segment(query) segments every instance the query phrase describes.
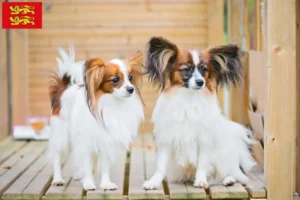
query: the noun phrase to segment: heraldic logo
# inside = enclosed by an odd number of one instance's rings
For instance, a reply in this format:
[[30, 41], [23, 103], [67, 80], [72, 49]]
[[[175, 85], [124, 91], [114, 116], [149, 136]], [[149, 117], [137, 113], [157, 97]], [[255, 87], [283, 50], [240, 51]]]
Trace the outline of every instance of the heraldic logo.
[[42, 28], [42, 2], [2, 2], [2, 28], [7, 29], [38, 29]]

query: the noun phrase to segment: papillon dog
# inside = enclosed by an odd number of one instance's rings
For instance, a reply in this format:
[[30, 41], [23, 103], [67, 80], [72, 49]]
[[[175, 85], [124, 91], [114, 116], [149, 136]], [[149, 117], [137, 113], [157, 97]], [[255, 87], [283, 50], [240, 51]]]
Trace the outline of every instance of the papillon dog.
[[52, 105], [52, 113], [50, 121], [51, 135], [49, 142], [49, 153], [54, 165], [54, 173], [52, 185], [64, 185], [61, 173], [61, 156], [70, 144], [71, 150], [72, 165], [74, 169], [74, 178], [82, 180], [83, 187], [86, 191], [96, 189], [93, 176], [93, 165], [92, 154], [97, 154], [99, 157], [99, 168], [101, 168], [101, 179], [100, 188], [106, 190], [112, 190], [117, 189], [117, 185], [110, 180], [110, 168], [120, 154], [127, 151], [134, 136], [136, 136], [140, 123], [144, 117], [140, 96], [142, 77], [143, 57], [141, 52], [136, 53], [123, 60], [117, 59], [113, 59], [108, 62], [104, 62], [101, 58], [95, 58], [82, 62], [75, 62], [74, 49], [71, 49], [69, 56], [61, 48], [59, 51], [63, 59], [57, 59], [59, 66], [58, 73], [50, 79], [49, 88], [50, 97]]
[[[156, 170], [153, 176], [142, 185], [146, 189], [155, 189], [160, 186], [166, 175], [172, 181], [193, 181], [195, 187], [208, 188], [211, 181], [222, 181], [224, 185], [231, 185], [238, 181], [244, 183], [248, 181], [246, 174], [255, 164], [248, 146], [252, 143], [250, 131], [241, 125], [231, 121], [222, 114], [217, 99], [217, 88], [227, 85], [235, 85], [239, 83], [243, 74], [243, 67], [241, 62], [242, 52], [237, 46], [232, 44], [214, 47], [204, 51], [192, 50], [188, 51], [180, 50], [176, 45], [161, 37], [154, 37], [149, 41], [146, 68], [146, 73], [153, 84], [159, 87], [162, 91], [157, 101], [152, 117], [154, 128], [153, 132], [157, 149], [157, 157]], [[166, 173], [167, 171], [171, 173], [169, 177]]]

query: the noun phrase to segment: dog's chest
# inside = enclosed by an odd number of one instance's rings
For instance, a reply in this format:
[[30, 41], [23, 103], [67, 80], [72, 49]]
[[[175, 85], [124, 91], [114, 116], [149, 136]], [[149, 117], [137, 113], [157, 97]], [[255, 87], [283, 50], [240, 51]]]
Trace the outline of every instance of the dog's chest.
[[153, 115], [152, 119], [154, 123], [154, 132], [158, 145], [169, 144], [176, 160], [183, 166], [190, 164], [196, 165], [199, 148], [200, 143], [204, 141], [210, 142], [210, 139], [207, 134], [203, 134], [207, 129], [207, 125], [210, 124], [214, 117], [221, 113], [215, 96], [206, 96], [202, 93], [198, 91], [188, 91], [184, 89], [171, 96], [161, 95], [158, 100]]

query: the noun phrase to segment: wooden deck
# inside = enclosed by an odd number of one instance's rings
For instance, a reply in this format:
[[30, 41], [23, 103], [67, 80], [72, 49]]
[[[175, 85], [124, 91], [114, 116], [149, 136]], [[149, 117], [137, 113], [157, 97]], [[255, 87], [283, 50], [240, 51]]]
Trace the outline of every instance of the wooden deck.
[[[258, 174], [252, 175], [252, 183], [247, 186], [236, 184], [234, 186], [226, 187], [219, 185], [213, 185], [207, 190], [192, 187], [190, 184], [181, 184], [164, 182], [161, 189], [150, 191], [143, 190], [142, 183], [152, 175], [155, 169], [156, 155], [153, 141], [151, 135], [143, 135], [137, 139], [132, 146], [131, 151], [123, 155], [114, 166], [112, 170], [112, 180], [118, 184], [119, 189], [115, 191], [106, 191], [98, 190], [90, 192], [83, 191], [80, 182], [73, 180], [70, 168], [71, 166], [70, 159], [65, 158], [63, 164], [63, 174], [66, 184], [61, 187], [53, 186], [50, 184], [52, 180], [52, 165], [47, 162], [45, 154], [47, 147], [47, 142], [28, 141], [14, 141], [10, 138], [0, 141], [0, 200], [6, 200], [16, 199], [21, 200], [26, 199], [30, 200], [41, 199], [94, 199], [185, 199], [244, 199], [266, 199], [266, 191], [263, 185], [263, 174]], [[99, 178], [95, 178], [97, 184], [99, 184]]]

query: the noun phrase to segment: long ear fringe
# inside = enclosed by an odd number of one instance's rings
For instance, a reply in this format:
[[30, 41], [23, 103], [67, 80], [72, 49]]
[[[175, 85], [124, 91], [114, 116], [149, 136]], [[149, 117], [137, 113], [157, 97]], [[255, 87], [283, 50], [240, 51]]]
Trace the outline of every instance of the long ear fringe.
[[176, 45], [161, 37], [154, 37], [150, 39], [150, 40], [147, 47], [147, 54], [145, 75], [147, 75], [149, 79], [151, 84], [155, 86], [159, 86], [157, 87], [162, 90], [165, 88], [166, 82], [166, 77], [169, 72], [170, 72], [173, 65], [176, 60], [178, 52], [177, 46]]
[[128, 60], [130, 65], [132, 69], [133, 78], [132, 82], [136, 89], [136, 92], [140, 99], [143, 105], [146, 106], [142, 96], [141, 91], [143, 84], [143, 79], [142, 77], [145, 67], [143, 64], [143, 55], [141, 51], [137, 51], [136, 53], [131, 56]]
[[104, 71], [103, 65], [104, 67], [104, 63], [101, 59], [97, 58], [93, 59], [87, 60], [85, 64], [84, 75], [84, 79], [86, 91], [86, 98], [87, 104], [92, 114], [97, 118], [98, 113], [96, 112], [97, 108], [97, 103], [95, 94], [102, 81], [104, 74], [103, 75]]
[[241, 50], [238, 46], [233, 44], [228, 44], [230, 45], [224, 45], [215, 47], [208, 50], [211, 56], [212, 72], [216, 78], [217, 83], [218, 84], [216, 85], [221, 87], [225, 86], [229, 87], [231, 84], [235, 86], [240, 83], [243, 77], [244, 71], [242, 63], [243, 52]]

